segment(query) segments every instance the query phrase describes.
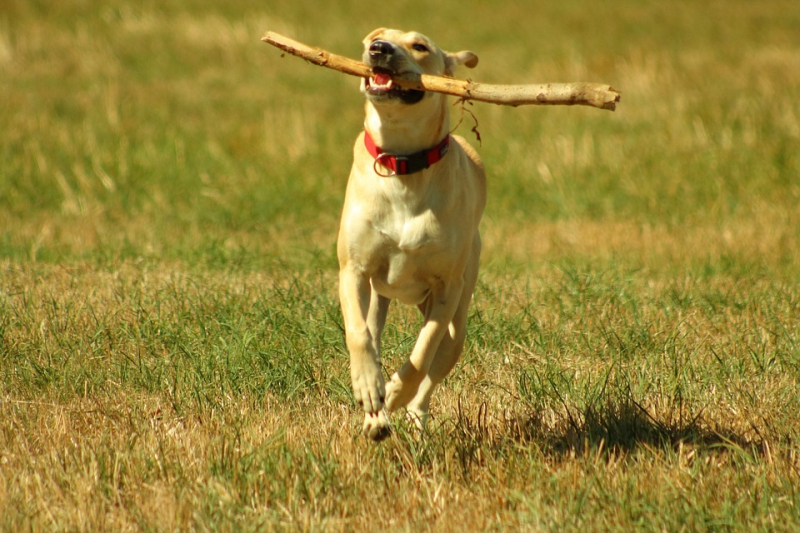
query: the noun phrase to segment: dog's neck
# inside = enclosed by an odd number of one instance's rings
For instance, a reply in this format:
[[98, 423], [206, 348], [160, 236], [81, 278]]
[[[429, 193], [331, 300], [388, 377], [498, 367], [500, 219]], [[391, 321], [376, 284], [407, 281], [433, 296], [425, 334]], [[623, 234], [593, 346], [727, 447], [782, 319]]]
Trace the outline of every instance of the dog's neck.
[[384, 151], [395, 154], [407, 154], [427, 149], [438, 144], [449, 132], [449, 111], [445, 98], [440, 95], [429, 95], [421, 103], [410, 105], [402, 104], [376, 105], [367, 100], [365, 127], [377, 146]]

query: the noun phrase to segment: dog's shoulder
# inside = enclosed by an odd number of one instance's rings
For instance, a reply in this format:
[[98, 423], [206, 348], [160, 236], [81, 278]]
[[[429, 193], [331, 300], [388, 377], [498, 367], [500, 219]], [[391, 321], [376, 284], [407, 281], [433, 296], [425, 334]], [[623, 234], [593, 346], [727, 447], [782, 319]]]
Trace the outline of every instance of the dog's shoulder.
[[485, 171], [483, 163], [480, 157], [474, 147], [460, 135], [452, 135], [452, 140], [459, 145], [466, 155], [470, 161], [476, 165], [479, 169], [481, 173], [484, 173]]
[[353, 150], [354, 156], [361, 152], [366, 152], [365, 143], [365, 131], [362, 130], [357, 136], [355, 142], [353, 146]]
[[484, 164], [474, 147], [462, 137], [454, 134], [452, 137], [456, 149], [460, 149], [462, 161], [460, 166], [467, 175], [471, 176], [473, 182], [477, 188], [481, 197], [481, 204], [485, 206], [486, 184], [486, 176]]

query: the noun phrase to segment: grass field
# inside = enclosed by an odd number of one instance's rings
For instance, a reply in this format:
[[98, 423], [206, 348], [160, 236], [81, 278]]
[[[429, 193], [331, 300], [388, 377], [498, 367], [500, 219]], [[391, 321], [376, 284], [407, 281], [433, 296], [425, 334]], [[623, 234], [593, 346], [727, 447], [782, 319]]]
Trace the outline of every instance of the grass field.
[[[800, 5], [794, 0], [479, 2], [475, 0], [389, 5], [278, 0], [266, 2], [4, 0], [0, 6], [0, 527], [5, 531], [798, 531], [800, 522]], [[489, 200], [482, 228], [485, 246], [464, 359], [438, 393], [426, 436], [398, 421], [392, 438], [376, 446], [360, 436], [361, 417], [353, 403], [336, 291], [335, 234], [355, 137], [364, 118], [357, 80], [281, 55], [258, 39], [269, 29], [355, 58], [363, 36], [379, 25], [421, 30], [449, 50], [472, 49], [482, 58], [473, 79], [496, 83], [593, 81], [609, 83], [624, 93], [617, 113], [584, 108], [468, 106], [476, 118], [489, 179]], [[420, 324], [415, 313], [396, 305], [384, 341], [386, 366], [393, 371], [407, 356]], [[477, 145], [468, 113], [458, 131]]]

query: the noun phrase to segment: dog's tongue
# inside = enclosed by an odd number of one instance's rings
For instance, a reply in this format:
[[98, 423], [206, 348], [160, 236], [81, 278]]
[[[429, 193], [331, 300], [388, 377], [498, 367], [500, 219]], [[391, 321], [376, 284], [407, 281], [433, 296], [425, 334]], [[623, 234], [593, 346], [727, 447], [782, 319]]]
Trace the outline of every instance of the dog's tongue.
[[385, 73], [375, 73], [373, 79], [374, 77], [375, 82], [377, 85], [384, 86], [388, 84], [391, 80], [391, 76]]

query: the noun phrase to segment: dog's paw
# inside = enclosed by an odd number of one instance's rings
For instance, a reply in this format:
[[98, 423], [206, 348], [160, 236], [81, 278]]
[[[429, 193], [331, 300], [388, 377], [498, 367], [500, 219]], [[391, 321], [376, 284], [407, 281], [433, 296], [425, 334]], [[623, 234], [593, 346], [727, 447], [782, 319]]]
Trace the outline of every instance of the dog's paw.
[[405, 406], [414, 398], [424, 377], [423, 373], [415, 368], [407, 362], [399, 371], [394, 374], [388, 384], [386, 384], [386, 391], [385, 404], [388, 411], [390, 412]]
[[384, 410], [381, 410], [376, 413], [366, 413], [362, 430], [362, 434], [366, 437], [376, 442], [382, 441], [391, 434], [390, 424], [387, 416]]
[[417, 429], [425, 432], [429, 418], [429, 413], [425, 411], [411, 407], [409, 407], [406, 413], [407, 420], [415, 425]]
[[358, 371], [353, 370], [351, 375], [354, 397], [359, 406], [368, 414], [375, 414], [380, 412], [384, 408], [385, 393], [384, 380], [378, 365], [373, 368], [359, 369]]

